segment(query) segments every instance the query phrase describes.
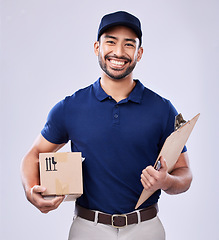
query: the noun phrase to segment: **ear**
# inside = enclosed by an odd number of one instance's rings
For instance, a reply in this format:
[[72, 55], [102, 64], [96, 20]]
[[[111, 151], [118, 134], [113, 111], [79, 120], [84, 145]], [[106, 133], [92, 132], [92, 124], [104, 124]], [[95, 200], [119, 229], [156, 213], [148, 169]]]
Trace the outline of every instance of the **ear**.
[[100, 45], [99, 41], [96, 41], [94, 44], [94, 52], [97, 57], [99, 54], [99, 45]]
[[141, 59], [143, 54], [143, 47], [140, 47], [138, 50], [137, 59], [138, 63]]

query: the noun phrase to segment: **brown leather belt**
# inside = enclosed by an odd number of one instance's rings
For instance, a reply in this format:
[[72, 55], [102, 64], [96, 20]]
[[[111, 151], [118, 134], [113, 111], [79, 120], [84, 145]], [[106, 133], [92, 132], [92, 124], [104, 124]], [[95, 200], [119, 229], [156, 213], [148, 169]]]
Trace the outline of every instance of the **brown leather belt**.
[[104, 224], [111, 225], [114, 227], [119, 228], [124, 227], [131, 224], [135, 224], [141, 222], [152, 219], [152, 218], [156, 217], [158, 211], [158, 207], [156, 203], [147, 208], [139, 210], [139, 218], [137, 211], [131, 212], [133, 213], [123, 214], [114, 214], [112, 215], [100, 212], [87, 209], [82, 207], [78, 205], [76, 205], [76, 209], [77, 215], [78, 216], [84, 219], [95, 222]]

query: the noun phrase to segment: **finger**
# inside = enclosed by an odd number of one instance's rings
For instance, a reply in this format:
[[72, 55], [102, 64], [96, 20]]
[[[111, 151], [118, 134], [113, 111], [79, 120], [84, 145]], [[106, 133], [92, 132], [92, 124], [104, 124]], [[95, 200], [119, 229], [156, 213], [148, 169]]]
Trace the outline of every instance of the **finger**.
[[147, 179], [142, 172], [141, 178], [141, 182], [145, 183], [143, 184], [146, 185], [147, 185], [148, 180]]
[[48, 212], [53, 210], [57, 208], [58, 206], [59, 205], [55, 206], [57, 205], [51, 201], [49, 202], [45, 200], [44, 201], [44, 202], [39, 203], [39, 207], [38, 205], [39, 210], [43, 213], [48, 213]]
[[152, 177], [156, 176], [157, 172], [154, 168], [153, 166], [148, 166], [146, 169], [146, 170], [150, 176], [154, 176]]
[[46, 191], [46, 188], [42, 186], [36, 185], [31, 188], [31, 202], [43, 213], [48, 213], [48, 212], [53, 210], [57, 208], [61, 203], [64, 199], [64, 196], [58, 196], [52, 199], [44, 199], [42, 195], [40, 194]]
[[150, 175], [147, 170], [148, 169], [144, 169], [142, 172], [141, 177], [144, 181], [145, 182], [147, 183], [148, 181], [149, 183]]
[[46, 188], [42, 186], [36, 185], [35, 186], [31, 188], [31, 197], [34, 202], [38, 203], [40, 201], [44, 201], [44, 199], [42, 195], [40, 194], [46, 191]]
[[66, 196], [61, 196], [63, 197], [59, 197], [56, 202], [55, 205], [56, 208], [60, 207], [59, 206], [63, 201], [65, 197]]
[[31, 190], [31, 195], [34, 191], [34, 193], [41, 193], [46, 191], [46, 188], [42, 186], [36, 185], [32, 187]]
[[149, 188], [153, 186], [156, 180], [155, 178], [148, 173], [147, 169], [144, 169], [142, 173], [141, 178], [144, 182]]
[[165, 170], [167, 170], [167, 166], [166, 161], [163, 156], [160, 157], [161, 168], [163, 168], [163, 170], [167, 171]]
[[54, 197], [53, 199], [47, 199], [47, 200], [43, 198], [42, 199], [41, 203], [42, 207], [57, 208], [61, 203], [64, 199], [64, 196], [56, 196], [58, 197]]
[[65, 196], [59, 196], [55, 197], [53, 199], [47, 200], [46, 201], [43, 197], [41, 204], [41, 207], [52, 208], [50, 209], [56, 208], [61, 204], [64, 199]]
[[65, 197], [66, 196], [58, 196], [56, 197], [52, 200], [54, 205], [58, 207], [63, 201]]
[[152, 191], [154, 190], [150, 187], [141, 179], [141, 182], [145, 190]]
[[159, 177], [159, 173], [158, 171], [153, 168], [155, 167], [149, 166], [144, 170], [143, 169], [143, 173], [148, 180], [149, 180], [151, 184], [154, 184], [157, 180]]
[[58, 196], [60, 197], [55, 197], [55, 198], [44, 204], [47, 204], [48, 202], [48, 205], [41, 205], [40, 210], [43, 213], [47, 213], [53, 210], [57, 209], [64, 199], [65, 196]]
[[46, 191], [46, 188], [42, 186], [36, 185], [31, 189], [31, 195], [32, 201], [36, 207], [37, 206], [39, 208], [49, 207], [53, 207], [53, 206], [56, 202], [55, 203], [51, 200], [53, 199], [44, 199], [44, 197], [40, 194]]
[[143, 179], [141, 178], [140, 180], [144, 188], [144, 189], [148, 190], [149, 188]]

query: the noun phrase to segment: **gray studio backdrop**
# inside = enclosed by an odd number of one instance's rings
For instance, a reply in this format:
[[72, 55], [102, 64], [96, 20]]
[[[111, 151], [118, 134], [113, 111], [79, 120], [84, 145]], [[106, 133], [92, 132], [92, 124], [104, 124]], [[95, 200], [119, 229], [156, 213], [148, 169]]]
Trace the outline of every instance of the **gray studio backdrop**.
[[[209, 239], [214, 240], [218, 239], [218, 172], [218, 156], [217, 152], [218, 142], [218, 92], [219, 40], [218, 15], [219, 5], [217, 0], [147, 0], [123, 1], [113, 0], [109, 1], [39, 0], [1, 0], [1, 7], [1, 108], [1, 122], [0, 207], [0, 238], [3, 240], [20, 239], [24, 240], [67, 239], [69, 227], [72, 221], [74, 203], [64, 203], [56, 210], [46, 215], [41, 213], [30, 204], [25, 198], [21, 184], [19, 170], [21, 160], [44, 125], [48, 113], [52, 106], [67, 95], [71, 95], [75, 91], [92, 83], [99, 77], [100, 73], [97, 59], [93, 52], [93, 44], [96, 39], [97, 28], [101, 17], [105, 14], [117, 10], [125, 10], [137, 15], [141, 19], [143, 31], [143, 41], [144, 53], [143, 58], [137, 66], [135, 73], [135, 77], [140, 79], [144, 84], [164, 97], [170, 99], [187, 120], [200, 112], [201, 116], [187, 144], [194, 176], [194, 180], [191, 188], [187, 193], [176, 196], [170, 196], [163, 193], [160, 200], [160, 211], [159, 215], [165, 227], [168, 240], [176, 240], [193, 239], [204, 240]], [[62, 151], [70, 151], [69, 145]]]

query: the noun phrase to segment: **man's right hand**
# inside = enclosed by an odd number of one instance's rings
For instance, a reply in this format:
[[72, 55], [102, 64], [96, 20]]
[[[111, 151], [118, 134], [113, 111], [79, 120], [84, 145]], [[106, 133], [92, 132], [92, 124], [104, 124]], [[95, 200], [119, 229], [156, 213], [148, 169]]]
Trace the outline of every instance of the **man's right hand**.
[[37, 185], [40, 183], [39, 164], [39, 155], [40, 153], [51, 152], [55, 152], [65, 145], [65, 143], [61, 144], [55, 144], [48, 141], [40, 134], [35, 141], [33, 145], [26, 155], [24, 157], [21, 164], [21, 171], [22, 183], [24, 187], [27, 199], [43, 213], [47, 213], [52, 210], [56, 209], [61, 203], [64, 199], [64, 196], [62, 196], [54, 197], [53, 199], [49, 200], [44, 199], [41, 193], [45, 192], [47, 188]]
[[50, 211], [57, 209], [60, 204], [61, 204], [64, 199], [64, 196], [59, 196], [52, 198], [54, 199], [49, 200], [45, 200], [41, 194], [42, 193], [46, 191], [46, 188], [42, 186], [36, 185], [35, 184], [27, 193], [27, 199], [43, 213], [47, 213]]

